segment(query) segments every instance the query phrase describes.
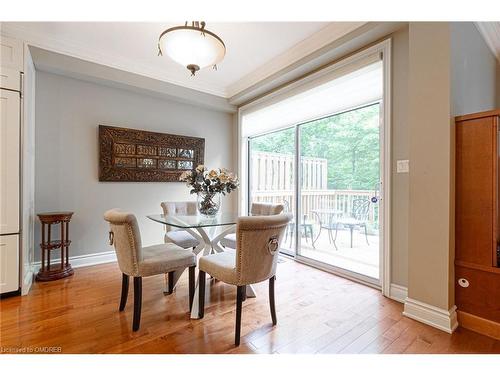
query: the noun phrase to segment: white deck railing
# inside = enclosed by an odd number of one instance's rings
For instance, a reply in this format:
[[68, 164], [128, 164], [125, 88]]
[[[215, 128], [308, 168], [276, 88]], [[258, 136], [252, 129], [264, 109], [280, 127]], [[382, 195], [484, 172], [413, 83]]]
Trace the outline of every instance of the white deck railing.
[[[316, 209], [331, 209], [342, 212], [344, 216], [348, 217], [352, 210], [352, 203], [354, 199], [372, 199], [374, 191], [364, 190], [302, 190], [301, 195], [301, 202], [302, 212], [309, 219], [314, 219], [315, 217], [311, 212]], [[295, 214], [295, 207], [293, 207], [293, 190], [261, 191], [263, 190], [252, 191], [251, 195], [253, 201], [274, 203], [280, 203], [287, 202], [291, 212]], [[369, 221], [373, 226], [378, 224], [378, 204], [370, 204], [369, 213]], [[325, 222], [329, 219], [322, 214], [321, 220]]]

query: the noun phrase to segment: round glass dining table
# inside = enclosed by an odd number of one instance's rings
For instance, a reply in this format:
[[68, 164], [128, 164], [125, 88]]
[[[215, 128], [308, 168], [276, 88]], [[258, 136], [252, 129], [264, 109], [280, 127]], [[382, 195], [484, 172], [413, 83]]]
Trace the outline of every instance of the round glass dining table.
[[[193, 253], [200, 256], [205, 256], [215, 252], [222, 252], [226, 250], [220, 245], [220, 241], [229, 234], [235, 233], [238, 214], [229, 212], [230, 213], [220, 213], [211, 219], [200, 215], [170, 214], [166, 215], [164, 214], [148, 215], [147, 218], [164, 225], [184, 230], [198, 240], [198, 245], [193, 249]], [[191, 315], [191, 319], [198, 319], [198, 314], [199, 310], [198, 301], [199, 289], [197, 280]], [[254, 289], [250, 284], [247, 288], [247, 297], [251, 298], [256, 296]], [[184, 270], [174, 272], [174, 285], [176, 284]]]

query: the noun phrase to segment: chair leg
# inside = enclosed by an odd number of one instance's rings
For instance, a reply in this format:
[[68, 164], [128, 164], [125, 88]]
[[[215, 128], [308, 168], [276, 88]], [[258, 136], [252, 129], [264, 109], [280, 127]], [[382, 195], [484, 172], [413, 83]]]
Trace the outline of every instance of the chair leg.
[[335, 248], [338, 252], [338, 248], [336, 244], [336, 243], [338, 232], [338, 225], [340, 224], [336, 223], [335, 233], [335, 237], [333, 239], [333, 243], [335, 247]]
[[313, 232], [313, 228], [311, 225], [309, 228], [309, 232], [312, 244], [313, 249], [315, 249], [315, 243], [313, 237], [314, 239]]
[[270, 308], [273, 326], [277, 324], [277, 320], [275, 304], [275, 284], [276, 276], [274, 276], [269, 279], [269, 294]]
[[189, 311], [191, 312], [194, 297], [195, 289], [195, 271], [196, 267], [194, 266], [190, 267], [189, 268]]
[[350, 232], [350, 248], [353, 248], [353, 234], [354, 226], [352, 225], [349, 226]]
[[121, 298], [119, 307], [119, 311], [123, 311], [125, 308], [127, 301], [129, 286], [129, 276], [123, 273], [122, 276], [122, 283]]
[[142, 277], [134, 277], [134, 304], [133, 327], [133, 331], [137, 331], [139, 329], [141, 316], [142, 294]]
[[201, 320], [204, 316], [205, 292], [206, 274], [205, 272], [200, 270], [199, 273], [198, 279], [199, 295], [199, 317]]
[[169, 295], [173, 293], [174, 287], [174, 272], [172, 271], [170, 272], [168, 272], [167, 292], [163, 294]]
[[368, 245], [370, 245], [369, 240], [368, 242], [367, 231], [367, 227], [365, 223], [364, 227], [365, 231], [365, 238]]
[[243, 294], [246, 288], [246, 286], [238, 286], [237, 289], [237, 296], [236, 317], [235, 338], [235, 346], [239, 346], [240, 344], [241, 321], [242, 307], [243, 298]]
[[313, 246], [314, 246], [316, 241], [317, 241], [320, 236], [322, 229], [321, 222], [320, 225], [318, 233], [316, 237], [313, 241]]

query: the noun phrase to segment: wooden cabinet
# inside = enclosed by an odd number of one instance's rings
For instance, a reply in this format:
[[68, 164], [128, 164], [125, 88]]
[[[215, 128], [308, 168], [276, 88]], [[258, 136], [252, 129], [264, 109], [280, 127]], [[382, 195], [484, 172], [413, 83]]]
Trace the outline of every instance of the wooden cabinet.
[[457, 117], [455, 123], [456, 127], [455, 212], [455, 294], [457, 309], [461, 312], [500, 324], [500, 271], [497, 255], [497, 247], [499, 243], [499, 169], [499, 122], [500, 110], [496, 110]]

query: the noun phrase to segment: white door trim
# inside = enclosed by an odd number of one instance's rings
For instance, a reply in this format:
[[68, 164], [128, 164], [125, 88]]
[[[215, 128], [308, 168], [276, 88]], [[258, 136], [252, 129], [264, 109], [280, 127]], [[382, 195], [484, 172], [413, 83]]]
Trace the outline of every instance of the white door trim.
[[381, 127], [380, 162], [382, 166], [381, 187], [383, 202], [380, 206], [380, 210], [383, 224], [380, 241], [383, 249], [380, 253], [380, 279], [382, 290], [384, 296], [390, 297], [391, 275], [391, 225], [392, 221], [391, 216], [392, 212], [391, 207], [392, 164], [391, 151], [392, 136], [391, 111], [391, 103], [392, 99], [391, 92], [392, 80], [391, 71], [391, 65], [392, 57], [391, 53], [392, 39], [388, 38], [377, 45], [380, 49], [383, 59], [383, 84], [382, 119]]
[[[392, 139], [391, 108], [391, 88], [392, 84], [391, 69], [391, 51], [392, 39], [388, 38], [380, 42], [325, 68], [329, 72], [361, 58], [377, 52], [382, 55], [383, 67], [383, 94], [381, 106], [380, 149], [381, 178], [382, 184], [380, 190], [383, 203], [379, 212], [381, 222], [383, 226], [380, 235], [380, 272], [379, 281], [383, 296], [390, 297], [391, 277], [391, 190], [392, 177], [391, 145]], [[242, 112], [276, 95], [276, 91], [269, 95], [265, 95], [256, 100], [238, 108], [237, 118], [238, 174], [243, 179], [248, 179], [248, 137], [242, 137], [241, 120]], [[238, 212], [244, 215], [247, 211], [248, 192], [246, 180], [238, 191]], [[320, 71], [304, 78], [304, 80], [310, 80], [317, 75], [324, 73]], [[302, 80], [291, 83], [295, 85], [300, 84]]]

